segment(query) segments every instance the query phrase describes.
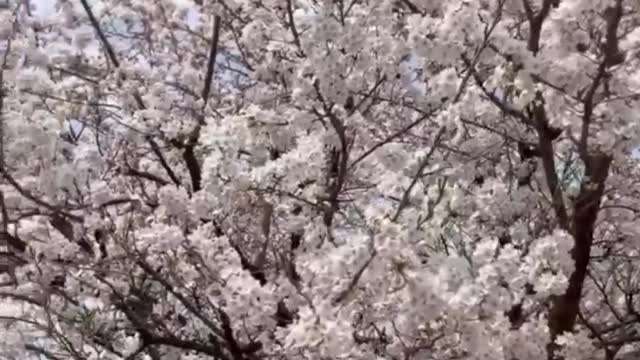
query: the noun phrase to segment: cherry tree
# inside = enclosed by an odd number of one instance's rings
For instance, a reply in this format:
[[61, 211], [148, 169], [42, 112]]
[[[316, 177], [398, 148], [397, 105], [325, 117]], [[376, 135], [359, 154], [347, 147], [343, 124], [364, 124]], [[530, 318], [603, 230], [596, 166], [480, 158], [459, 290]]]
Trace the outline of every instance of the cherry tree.
[[0, 358], [5, 359], [351, 359], [634, 359], [640, 356], [640, 226], [640, 168], [633, 152], [640, 142], [637, 116], [640, 98], [640, 2], [633, 0], [331, 0], [56, 0], [53, 14], [41, 14], [31, 0], [0, 1], [0, 268], [4, 280], [0, 289]]

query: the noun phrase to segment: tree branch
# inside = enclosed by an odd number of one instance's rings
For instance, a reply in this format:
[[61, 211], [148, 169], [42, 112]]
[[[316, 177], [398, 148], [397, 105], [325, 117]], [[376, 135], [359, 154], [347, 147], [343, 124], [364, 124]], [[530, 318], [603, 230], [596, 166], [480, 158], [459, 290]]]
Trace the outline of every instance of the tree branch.
[[206, 107], [210, 93], [211, 85], [215, 67], [215, 63], [219, 44], [220, 28], [220, 23], [221, 21], [219, 16], [215, 16], [214, 19], [212, 41], [210, 49], [207, 67], [204, 86], [202, 91], [203, 107]]
[[290, 29], [292, 34], [294, 43], [300, 52], [301, 53], [303, 53], [302, 47], [298, 31], [297, 30], [294, 19], [294, 13], [293, 4], [292, 0], [286, 0], [287, 2], [287, 12]]
[[435, 151], [446, 128], [442, 126], [438, 131], [435, 137], [433, 145], [429, 151], [422, 160], [417, 171], [412, 180], [410, 184], [404, 192], [397, 209], [393, 217], [392, 216], [392, 221], [397, 221], [402, 212], [407, 205], [409, 205], [409, 198], [413, 189], [421, 177], [424, 170], [429, 163], [431, 158]]
[[523, 5], [529, 24], [529, 34], [527, 47], [535, 56], [540, 49], [540, 38], [542, 26], [544, 21], [550, 12], [552, 6], [557, 7], [559, 4], [559, 0], [544, 0], [539, 13], [534, 14], [528, 0], [523, 0]]
[[[98, 36], [101, 42], [105, 48], [109, 59], [117, 69], [120, 65], [120, 64], [112, 46], [106, 37], [86, 0], [81, 0], [81, 3], [89, 19], [91, 24]], [[165, 170], [173, 182], [178, 186], [180, 186], [180, 182], [176, 175], [168, 164], [161, 151], [159, 146], [151, 136], [145, 136], [145, 140], [150, 144], [152, 151], [158, 159], [161, 165]], [[134, 93], [134, 98], [137, 104], [140, 109], [147, 109], [141, 97], [138, 93]]]

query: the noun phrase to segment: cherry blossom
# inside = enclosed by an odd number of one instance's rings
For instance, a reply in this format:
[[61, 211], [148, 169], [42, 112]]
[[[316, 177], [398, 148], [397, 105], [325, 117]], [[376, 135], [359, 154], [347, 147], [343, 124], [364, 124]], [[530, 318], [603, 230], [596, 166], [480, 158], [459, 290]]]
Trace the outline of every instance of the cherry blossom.
[[45, 8], [40, 0], [0, 0], [0, 327], [0, 358], [147, 360], [360, 359], [627, 360], [640, 354], [638, 281], [640, 173], [638, 169], [640, 78], [640, 2], [629, 0], [452, 0], [448, 1], [384, 0], [55, 0]]

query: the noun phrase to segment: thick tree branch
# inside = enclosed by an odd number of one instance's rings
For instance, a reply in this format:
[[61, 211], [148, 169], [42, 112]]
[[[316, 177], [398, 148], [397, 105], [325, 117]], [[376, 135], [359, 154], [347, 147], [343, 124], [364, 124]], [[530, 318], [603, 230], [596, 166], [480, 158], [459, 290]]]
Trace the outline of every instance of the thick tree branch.
[[214, 72], [216, 59], [219, 46], [221, 20], [219, 16], [215, 16], [214, 19], [212, 41], [210, 49], [205, 78], [204, 86], [201, 94], [203, 102], [203, 108], [206, 107], [210, 93], [212, 80]]
[[[574, 238], [574, 246], [572, 252], [572, 257], [575, 262], [575, 269], [570, 278], [568, 287], [563, 295], [555, 298], [549, 316], [549, 327], [552, 340], [562, 333], [573, 330], [578, 315], [584, 280], [587, 275], [593, 241], [594, 231], [612, 159], [611, 155], [590, 151], [588, 142], [590, 125], [595, 104], [595, 94], [605, 76], [608, 67], [619, 64], [620, 58], [618, 47], [617, 29], [622, 15], [622, 0], [616, 0], [615, 6], [607, 8], [605, 14], [607, 25], [604, 48], [604, 57], [590, 86], [583, 99], [584, 110], [581, 136], [579, 144], [579, 151], [585, 167], [585, 174], [574, 207], [574, 212], [570, 230]], [[548, 347], [549, 358], [552, 359], [556, 348], [551, 342]]]
[[553, 146], [553, 141], [559, 134], [557, 130], [550, 127], [546, 113], [544, 100], [539, 92], [535, 100], [530, 106], [530, 118], [538, 134], [538, 150], [540, 153], [548, 190], [551, 196], [552, 206], [557, 217], [558, 222], [563, 229], [569, 229], [569, 221], [563, 193], [557, 171]]
[[94, 254], [93, 248], [89, 242], [84, 238], [79, 239], [76, 241], [74, 234], [73, 224], [64, 217], [58, 213], [54, 213], [54, 214], [50, 216], [49, 223], [69, 241], [76, 244], [86, 253], [92, 255]]
[[[481, 89], [491, 102], [506, 114], [514, 117], [520, 120], [525, 124], [535, 128], [538, 134], [538, 145], [543, 165], [547, 186], [551, 196], [552, 202], [552, 206], [560, 224], [564, 229], [568, 229], [569, 225], [567, 212], [559, 179], [556, 171], [555, 156], [553, 148], [553, 141], [559, 136], [561, 131], [550, 126], [547, 118], [543, 96], [538, 92], [536, 96], [536, 101], [529, 105], [528, 115], [512, 107], [500, 99], [493, 93], [488, 91], [484, 85], [482, 80], [474, 69], [470, 68], [476, 84]], [[463, 56], [463, 61], [470, 65], [471, 63], [467, 58]]]
[[[564, 294], [555, 298], [549, 316], [549, 327], [552, 340], [564, 332], [572, 331], [578, 314], [584, 280], [587, 274], [595, 225], [611, 162], [611, 157], [603, 154], [597, 154], [589, 156], [589, 163], [586, 167], [585, 178], [581, 185], [580, 192], [575, 203], [574, 214], [572, 224], [572, 231], [574, 239], [574, 247], [572, 251], [572, 257], [575, 262], [575, 269], [569, 279], [569, 284]], [[552, 342], [549, 346], [549, 358], [552, 359], [555, 348]]]
[[544, 0], [541, 8], [539, 12], [535, 14], [529, 2], [531, 0], [522, 0], [526, 16], [529, 23], [529, 34], [527, 46], [529, 51], [531, 51], [534, 55], [537, 54], [540, 48], [540, 37], [543, 23], [550, 12], [552, 6], [557, 8], [560, 0]]
[[148, 172], [142, 171], [129, 167], [123, 170], [119, 170], [119, 172], [125, 175], [130, 176], [136, 177], [156, 182], [161, 186], [165, 186], [169, 183], [167, 180], [163, 179], [158, 176]]
[[317, 80], [314, 84], [317, 96], [323, 105], [324, 112], [339, 139], [340, 145], [340, 150], [332, 149], [330, 162], [333, 169], [329, 172], [328, 185], [327, 183], [329, 208], [324, 212], [323, 220], [329, 234], [329, 238], [332, 239], [331, 234], [331, 228], [335, 214], [339, 208], [339, 195], [342, 190], [347, 178], [349, 150], [349, 143], [346, 132], [347, 130], [343, 122], [332, 112], [332, 105], [326, 101], [321, 92]]
[[422, 11], [414, 4], [409, 0], [401, 0], [400, 2], [404, 5], [409, 9], [411, 13], [418, 14], [422, 14]]
[[107, 53], [108, 57], [113, 64], [117, 69], [120, 65], [115, 52], [112, 46], [106, 37], [104, 33], [101, 28], [99, 23], [92, 11], [87, 1], [88, 0], [80, 0], [81, 3], [88, 17], [91, 24], [99, 38]]
[[595, 104], [594, 98], [597, 91], [605, 78], [607, 73], [607, 69], [611, 66], [619, 64], [624, 57], [619, 51], [618, 44], [617, 30], [622, 16], [622, 0], [616, 0], [616, 6], [607, 8], [605, 16], [607, 23], [607, 28], [605, 36], [606, 41], [603, 47], [603, 59], [599, 66], [591, 84], [582, 99], [583, 105], [582, 127], [579, 144], [580, 155], [585, 162], [588, 155], [588, 145], [589, 129]]
[[185, 145], [181, 144], [177, 141], [173, 143], [176, 147], [184, 149], [182, 156], [185, 163], [191, 179], [193, 193], [201, 190], [201, 179], [202, 177], [200, 164], [195, 154], [195, 148], [199, 138], [201, 127], [205, 124], [204, 113], [209, 99], [219, 45], [221, 21], [220, 16], [215, 16], [214, 19], [212, 41], [209, 54], [203, 89], [201, 95], [203, 102], [202, 109], [202, 113], [198, 118], [198, 123], [196, 127], [189, 137]]

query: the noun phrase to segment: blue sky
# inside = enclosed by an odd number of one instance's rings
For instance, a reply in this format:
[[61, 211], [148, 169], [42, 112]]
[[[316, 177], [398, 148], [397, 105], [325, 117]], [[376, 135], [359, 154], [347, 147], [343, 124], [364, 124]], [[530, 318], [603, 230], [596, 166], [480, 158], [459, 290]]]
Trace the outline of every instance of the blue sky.
[[33, 2], [32, 2], [36, 7], [36, 9], [35, 14], [39, 16], [45, 16], [53, 13], [54, 12], [55, 0], [33, 0]]

